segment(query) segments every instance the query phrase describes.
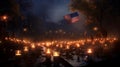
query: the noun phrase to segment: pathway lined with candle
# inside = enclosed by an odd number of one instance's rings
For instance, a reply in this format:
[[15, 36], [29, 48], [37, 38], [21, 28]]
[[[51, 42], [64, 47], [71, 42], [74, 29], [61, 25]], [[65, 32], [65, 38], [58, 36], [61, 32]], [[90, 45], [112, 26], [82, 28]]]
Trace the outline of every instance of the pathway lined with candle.
[[[90, 38], [75, 40], [59, 40], [47, 41], [33, 42], [28, 40], [16, 38], [8, 37], [6, 37], [5, 40], [11, 41], [16, 43], [21, 44], [24, 46], [23, 49], [24, 50], [16, 50], [15, 55], [18, 56], [22, 56], [22, 53], [28, 52], [29, 54], [29, 50], [33, 50], [33, 51], [37, 48], [39, 48], [44, 51], [39, 51], [42, 52], [42, 55], [50, 56], [51, 57], [51, 61], [54, 61], [54, 57], [59, 57], [59, 56], [64, 58], [66, 60], [71, 63], [71, 62], [74, 63], [71, 61], [75, 61], [73, 58], [75, 54], [77, 57], [77, 59], [76, 60], [78, 61], [87, 62], [89, 57], [90, 57], [94, 58], [93, 57], [98, 59], [105, 53], [100, 53], [103, 52], [104, 52], [111, 49], [115, 41], [117, 41], [117, 38], [115, 37], [99, 38], [90, 39]], [[77, 62], [80, 63], [82, 62]], [[99, 58], [98, 56], [99, 54]], [[82, 59], [79, 59], [80, 58]]]

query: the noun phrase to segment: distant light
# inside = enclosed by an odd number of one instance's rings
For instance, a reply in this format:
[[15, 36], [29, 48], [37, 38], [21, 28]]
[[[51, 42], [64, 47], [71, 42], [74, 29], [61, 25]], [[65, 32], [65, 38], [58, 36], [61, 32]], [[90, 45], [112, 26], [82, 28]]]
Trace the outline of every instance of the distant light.
[[34, 49], [35, 47], [35, 45], [33, 44], [31, 44], [31, 48]]
[[46, 52], [47, 54], [51, 54], [51, 52], [49, 48], [48, 48]]
[[7, 18], [7, 16], [3, 16], [3, 20], [6, 20]]
[[107, 47], [107, 44], [104, 44], [105, 47]]
[[22, 55], [20, 50], [16, 50], [15, 55], [17, 56], [21, 56]]
[[70, 48], [68, 44], [66, 47], [66, 49], [69, 49]]
[[92, 53], [92, 49], [89, 48], [87, 51], [88, 54], [91, 54]]
[[98, 30], [98, 27], [94, 27], [93, 30], [96, 31]]
[[114, 37], [113, 39], [116, 40], [118, 39]]
[[28, 47], [26, 45], [24, 48], [25, 53], [26, 52], [28, 52]]
[[50, 42], [46, 42], [46, 46], [48, 47], [52, 44]]
[[77, 43], [76, 46], [79, 47], [80, 47], [80, 44]]
[[59, 53], [55, 51], [53, 54], [53, 56], [58, 57], [59, 55]]
[[5, 40], [8, 40], [8, 37], [5, 37]]
[[7, 21], [8, 20], [8, 16], [7, 15], [3, 15], [1, 18], [2, 21]]
[[27, 30], [27, 28], [24, 28], [23, 31], [26, 32]]

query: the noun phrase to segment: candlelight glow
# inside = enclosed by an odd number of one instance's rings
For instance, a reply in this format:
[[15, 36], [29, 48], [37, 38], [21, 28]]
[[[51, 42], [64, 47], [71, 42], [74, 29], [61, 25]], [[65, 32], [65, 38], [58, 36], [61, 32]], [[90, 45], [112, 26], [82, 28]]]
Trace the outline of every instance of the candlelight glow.
[[22, 55], [20, 50], [16, 50], [15, 55], [17, 56], [21, 56]]
[[92, 49], [89, 48], [87, 51], [88, 54], [91, 54], [92, 53]]
[[24, 48], [25, 53], [26, 52], [28, 52], [28, 47], [26, 45]]
[[77, 43], [76, 46], [79, 47], [80, 47], [80, 44]]
[[54, 51], [53, 54], [53, 56], [58, 57], [59, 56], [59, 52]]
[[7, 21], [8, 17], [7, 15], [3, 15], [1, 18], [2, 21]]
[[69, 45], [68, 46], [67, 44], [66, 49], [69, 49]]
[[93, 30], [96, 31], [98, 30], [98, 27], [94, 27]]
[[47, 49], [46, 53], [48, 54], [52, 54], [51, 53], [50, 49]]
[[35, 46], [34, 44], [33, 44], [31, 44], [31, 48], [33, 48], [34, 50]]
[[26, 32], [27, 30], [27, 28], [24, 28], [23, 31]]

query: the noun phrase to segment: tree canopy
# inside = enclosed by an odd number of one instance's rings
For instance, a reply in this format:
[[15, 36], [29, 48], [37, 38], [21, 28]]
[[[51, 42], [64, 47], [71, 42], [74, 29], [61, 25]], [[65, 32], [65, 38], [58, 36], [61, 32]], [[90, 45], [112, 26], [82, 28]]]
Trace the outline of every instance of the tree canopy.
[[[86, 16], [88, 20], [87, 22], [100, 22], [101, 23], [103, 18], [107, 18], [109, 16], [111, 16], [119, 14], [120, 9], [119, 8], [119, 0], [71, 0], [70, 9], [74, 11], [75, 10], [76, 10], [86, 15]], [[104, 17], [103, 16], [104, 14]]]

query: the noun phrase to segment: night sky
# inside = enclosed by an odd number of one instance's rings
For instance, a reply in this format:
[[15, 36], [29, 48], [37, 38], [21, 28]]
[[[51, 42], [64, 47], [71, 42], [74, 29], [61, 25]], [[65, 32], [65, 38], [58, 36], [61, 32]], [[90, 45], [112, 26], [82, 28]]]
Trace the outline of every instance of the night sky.
[[[50, 30], [54, 30], [63, 29], [65, 31], [67, 31], [75, 33], [83, 33], [87, 30], [90, 31], [90, 27], [95, 26], [96, 26], [96, 24], [92, 24], [87, 26], [85, 23], [86, 18], [84, 17], [86, 16], [81, 13], [79, 13], [80, 15], [80, 21], [73, 24], [67, 24], [67, 22], [65, 22], [63, 16], [66, 16], [64, 15], [72, 13], [69, 6], [71, 1], [69, 0], [29, 0], [28, 2], [30, 1], [31, 6], [30, 8], [26, 10], [22, 10], [21, 12], [27, 17], [27, 21], [25, 21], [26, 24], [31, 25], [31, 30], [29, 30], [34, 32], [32, 34], [38, 35], [39, 36], [42, 32], [46, 32]], [[110, 33], [114, 34], [114, 33], [118, 34], [119, 32], [119, 27], [120, 23], [118, 23], [119, 21], [118, 5], [119, 6], [116, 1], [110, 0], [111, 5], [115, 7], [108, 17], [109, 18], [103, 18], [102, 25], [104, 29]], [[89, 35], [89, 32], [88, 33]]]
[[63, 15], [64, 17], [67, 13], [68, 14], [72, 13], [69, 8], [70, 0], [32, 0], [32, 4], [31, 2], [32, 6], [31, 5], [30, 9], [26, 10], [23, 10], [23, 12], [27, 17], [28, 21], [29, 22], [27, 23], [32, 25], [32, 29], [34, 30], [34, 34], [38, 34], [44, 31], [55, 30], [63, 29], [64, 31], [75, 32], [83, 32], [85, 29], [85, 19], [84, 14], [83, 16], [80, 12], [80, 21], [76, 23], [72, 24], [67, 24], [67, 22], [65, 22]]
[[68, 5], [70, 1], [71, 0], [33, 0], [32, 12], [36, 15], [40, 17], [42, 16], [43, 18], [44, 16], [46, 21], [50, 21], [55, 22], [55, 23], [61, 21], [59, 20], [63, 19], [63, 16], [68, 13], [69, 13], [69, 7], [68, 6], [70, 5]]

